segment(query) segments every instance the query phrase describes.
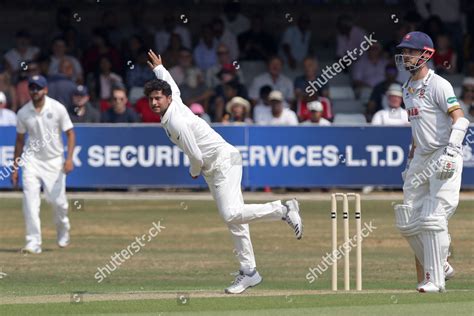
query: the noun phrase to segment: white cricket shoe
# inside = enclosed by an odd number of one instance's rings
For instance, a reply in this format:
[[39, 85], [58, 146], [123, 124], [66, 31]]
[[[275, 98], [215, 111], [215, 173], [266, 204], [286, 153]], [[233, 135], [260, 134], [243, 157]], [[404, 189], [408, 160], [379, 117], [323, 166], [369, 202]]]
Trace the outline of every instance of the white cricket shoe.
[[299, 205], [297, 200], [295, 199], [291, 199], [293, 200], [289, 200], [285, 203], [287, 206], [288, 210], [285, 219], [286, 221], [294, 231], [296, 236], [298, 240], [302, 238], [303, 234], [303, 225], [302, 220], [299, 214]]
[[256, 286], [257, 285], [262, 282], [262, 278], [259, 274], [257, 270], [254, 270], [254, 272], [250, 274], [244, 274], [243, 271], [239, 271], [236, 278], [232, 284], [232, 285], [228, 287], [225, 289], [225, 293], [230, 294], [239, 294], [245, 291], [247, 288]]
[[23, 254], [41, 254], [42, 252], [42, 250], [40, 246], [28, 246], [28, 245], [23, 248], [22, 248], [20, 252]]
[[444, 268], [445, 280], [449, 280], [453, 278], [455, 274], [455, 270], [454, 269], [449, 263], [450, 262], [446, 262], [444, 265]]
[[424, 284], [417, 288], [418, 292], [423, 293], [438, 293], [443, 291], [443, 289], [441, 289], [431, 282], [429, 281], [425, 282], [424, 283]]
[[60, 248], [64, 248], [68, 246], [70, 243], [70, 237], [69, 230], [65, 229], [58, 229], [57, 234], [57, 243]]

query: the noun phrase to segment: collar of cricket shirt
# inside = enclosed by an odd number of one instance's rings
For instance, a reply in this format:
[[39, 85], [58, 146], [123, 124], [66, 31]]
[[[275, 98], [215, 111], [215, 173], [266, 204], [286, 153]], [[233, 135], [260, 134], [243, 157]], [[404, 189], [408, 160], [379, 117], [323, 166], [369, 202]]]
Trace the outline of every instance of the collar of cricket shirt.
[[417, 80], [416, 82], [416, 86], [413, 85], [414, 82], [411, 79], [411, 78], [407, 81], [403, 87], [404, 88], [411, 94], [413, 94], [421, 88], [426, 91], [426, 88], [433, 77], [434, 73], [435, 72], [431, 69], [430, 68], [426, 76], [422, 79]]
[[175, 101], [173, 99], [172, 101], [167, 109], [165, 113], [162, 117], [161, 122], [163, 124], [167, 124], [169, 120], [172, 110], [174, 109], [174, 105]]

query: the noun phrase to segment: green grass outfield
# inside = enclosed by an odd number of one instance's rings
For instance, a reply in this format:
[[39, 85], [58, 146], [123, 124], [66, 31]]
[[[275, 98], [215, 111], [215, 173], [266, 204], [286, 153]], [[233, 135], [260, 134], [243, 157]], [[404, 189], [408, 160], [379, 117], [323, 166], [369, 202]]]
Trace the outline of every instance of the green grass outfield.
[[[363, 242], [363, 293], [330, 292], [331, 270], [326, 271], [312, 285], [305, 279], [309, 269], [319, 264], [323, 255], [331, 250], [329, 201], [301, 201], [305, 230], [304, 238], [298, 242], [285, 222], [254, 223], [250, 226], [259, 271], [264, 279], [263, 283], [240, 296], [224, 296], [222, 291], [234, 278], [229, 274], [238, 268], [229, 234], [212, 201], [170, 200], [85, 200], [81, 210], [70, 212], [72, 227], [72, 244], [67, 249], [59, 249], [55, 243], [55, 231], [50, 207], [44, 203], [41, 216], [43, 231], [43, 253], [39, 255], [23, 255], [18, 252], [24, 244], [24, 223], [21, 210], [21, 200], [0, 198], [0, 273], [0, 315], [21, 314], [110, 314], [173, 315], [177, 314], [222, 315], [406, 315], [415, 311], [432, 315], [474, 315], [474, 217], [472, 200], [461, 201], [455, 216], [449, 222], [454, 251], [451, 261], [456, 270], [456, 277], [447, 283], [448, 293], [424, 296], [415, 292], [416, 280], [413, 257], [406, 242], [394, 227], [393, 200], [363, 201], [362, 222], [373, 224], [376, 228]], [[94, 277], [98, 267], [108, 264], [112, 256], [134, 242], [136, 236], [143, 236], [158, 220], [165, 228], [102, 282], [98, 283]], [[351, 256], [351, 272], [354, 277], [355, 267], [355, 251]], [[72, 293], [78, 293], [79, 304], [71, 300]], [[343, 265], [340, 261], [339, 266], [341, 289]], [[355, 233], [352, 220], [350, 236]], [[339, 231], [342, 240], [342, 224]]]

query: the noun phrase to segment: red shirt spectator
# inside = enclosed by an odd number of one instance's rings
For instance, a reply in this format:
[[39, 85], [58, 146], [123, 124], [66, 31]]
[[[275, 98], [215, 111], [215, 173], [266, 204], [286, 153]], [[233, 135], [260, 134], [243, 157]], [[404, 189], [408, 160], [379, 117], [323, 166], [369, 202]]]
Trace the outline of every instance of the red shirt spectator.
[[147, 97], [142, 97], [137, 101], [135, 106], [135, 110], [141, 117], [143, 123], [160, 123], [161, 121], [161, 117], [160, 115], [153, 112], [150, 108], [149, 103]]
[[[321, 102], [323, 109], [322, 117], [330, 121], [332, 121], [333, 117], [332, 109], [332, 105], [329, 99], [324, 97], [319, 97], [317, 100]], [[298, 118], [302, 121], [310, 120], [311, 116], [311, 112], [308, 110], [307, 103], [306, 101], [299, 101], [297, 105], [297, 112]]]

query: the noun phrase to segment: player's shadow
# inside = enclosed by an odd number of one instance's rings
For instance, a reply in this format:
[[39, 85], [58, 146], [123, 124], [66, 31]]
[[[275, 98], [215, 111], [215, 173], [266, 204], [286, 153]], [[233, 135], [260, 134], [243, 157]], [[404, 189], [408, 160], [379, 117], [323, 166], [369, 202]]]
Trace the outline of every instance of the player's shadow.
[[[0, 253], [16, 253], [24, 255], [31, 255], [28, 253], [24, 253], [20, 250], [22, 249], [14, 248], [8, 249], [2, 248], [0, 248]], [[51, 249], [42, 249], [42, 252], [49, 252], [54, 251]]]

